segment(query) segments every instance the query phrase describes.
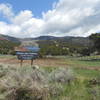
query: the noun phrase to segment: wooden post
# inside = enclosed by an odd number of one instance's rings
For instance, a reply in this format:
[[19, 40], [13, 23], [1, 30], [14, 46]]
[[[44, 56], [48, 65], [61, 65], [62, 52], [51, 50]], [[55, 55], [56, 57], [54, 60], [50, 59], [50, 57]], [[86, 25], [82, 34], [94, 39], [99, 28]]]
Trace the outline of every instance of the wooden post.
[[31, 61], [31, 67], [33, 64], [33, 58]]
[[20, 65], [21, 67], [23, 63], [23, 59], [22, 61], [21, 59]]

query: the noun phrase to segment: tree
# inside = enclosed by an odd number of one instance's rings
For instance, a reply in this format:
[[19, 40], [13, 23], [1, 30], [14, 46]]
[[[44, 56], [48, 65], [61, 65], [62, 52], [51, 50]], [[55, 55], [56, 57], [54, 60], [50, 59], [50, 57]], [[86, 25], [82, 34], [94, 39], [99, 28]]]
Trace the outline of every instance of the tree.
[[88, 48], [82, 48], [84, 49], [80, 50], [80, 54], [83, 56], [90, 56], [91, 52], [90, 48], [86, 47]]
[[100, 33], [96, 33], [89, 36], [89, 37], [93, 42], [94, 43], [93, 48], [99, 52], [100, 54]]

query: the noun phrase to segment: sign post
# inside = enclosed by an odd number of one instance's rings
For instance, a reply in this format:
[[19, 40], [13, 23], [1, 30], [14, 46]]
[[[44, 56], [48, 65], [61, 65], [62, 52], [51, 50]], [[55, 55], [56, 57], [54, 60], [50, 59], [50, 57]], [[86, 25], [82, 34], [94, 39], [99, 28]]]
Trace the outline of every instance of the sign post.
[[31, 67], [33, 64], [33, 60], [31, 60]]
[[21, 66], [22, 66], [23, 60], [21, 60], [20, 65]]

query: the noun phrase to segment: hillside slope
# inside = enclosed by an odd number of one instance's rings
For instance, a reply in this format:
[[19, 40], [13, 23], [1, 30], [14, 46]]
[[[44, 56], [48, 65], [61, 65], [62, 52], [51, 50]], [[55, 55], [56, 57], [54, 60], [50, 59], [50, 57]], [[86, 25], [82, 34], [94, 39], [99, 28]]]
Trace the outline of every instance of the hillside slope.
[[14, 42], [19, 42], [21, 41], [17, 38], [6, 35], [4, 35], [0, 34], [0, 40], [6, 40]]

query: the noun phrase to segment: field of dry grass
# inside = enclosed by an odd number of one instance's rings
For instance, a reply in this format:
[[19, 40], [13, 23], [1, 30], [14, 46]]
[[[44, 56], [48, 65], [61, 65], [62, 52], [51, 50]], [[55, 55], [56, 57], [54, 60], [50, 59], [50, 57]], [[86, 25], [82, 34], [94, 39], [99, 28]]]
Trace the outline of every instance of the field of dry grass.
[[24, 60], [22, 68], [20, 65], [20, 61], [14, 56], [0, 56], [0, 100], [100, 100], [100, 61], [89, 58], [87, 60], [87, 56], [86, 58], [64, 57], [58, 57], [48, 58], [38, 59], [34, 60], [34, 66], [31, 67], [30, 65], [30, 61], [25, 61]]
[[[35, 62], [32, 62], [36, 65], [43, 67], [62, 67], [60, 66], [64, 67], [67, 67], [66, 63], [65, 63], [64, 59], [56, 58], [44, 58], [42, 59], [37, 59], [33, 61]], [[7, 64], [21, 65], [20, 64], [20, 60], [18, 60], [15, 56], [9, 57], [5, 57], [7, 56], [3, 57], [0, 57], [0, 63]], [[30, 65], [31, 60], [30, 62], [30, 60], [25, 60], [27, 61], [23, 61], [23, 65]]]
[[[71, 57], [52, 57], [50, 58], [46, 58], [38, 59], [34, 60], [33, 64], [36, 65], [40, 66], [41, 67], [65, 67], [69, 68], [67, 67], [78, 68], [86, 69], [95, 70], [100, 70], [100, 60], [93, 60], [88, 57], [89, 58], [84, 57], [86, 58], [77, 58], [73, 57], [75, 58]], [[5, 64], [17, 65], [18, 67], [20, 64], [20, 60], [17, 59], [16, 56], [1, 56], [0, 59], [0, 63]], [[27, 61], [23, 61], [23, 66], [28, 66], [26, 65], [30, 66], [31, 62], [30, 60], [25, 60]]]

